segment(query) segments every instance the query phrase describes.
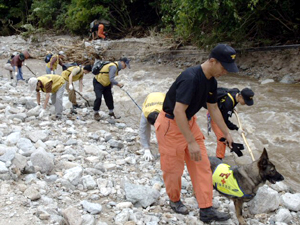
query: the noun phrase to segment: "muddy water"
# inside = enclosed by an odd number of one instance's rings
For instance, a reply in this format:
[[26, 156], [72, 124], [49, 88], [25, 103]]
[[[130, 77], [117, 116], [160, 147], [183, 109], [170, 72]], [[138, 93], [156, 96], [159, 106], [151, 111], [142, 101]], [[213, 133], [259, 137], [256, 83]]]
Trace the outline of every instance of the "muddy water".
[[[257, 80], [235, 75], [227, 75], [218, 79], [219, 86], [231, 88], [236, 87], [241, 90], [245, 87], [249, 87], [255, 92], [254, 105], [250, 107], [238, 105], [236, 108], [242, 124], [247, 133], [246, 138], [254, 155], [255, 159], [258, 159], [263, 149], [266, 148], [272, 161], [283, 175], [286, 179], [286, 183], [295, 191], [300, 192], [300, 168], [299, 153], [300, 149], [299, 145], [300, 141], [300, 85], [292, 85], [277, 83], [270, 83], [263, 85]], [[148, 93], [156, 91], [166, 92], [171, 84], [181, 71], [181, 69], [168, 67], [157, 65], [133, 64], [132, 69], [123, 71], [120, 74], [119, 80], [125, 84], [124, 88], [130, 95], [138, 105], [142, 105], [144, 99]], [[124, 91], [115, 88], [114, 94], [116, 103], [116, 111], [119, 107], [120, 112], [126, 119], [126, 123], [135, 128], [139, 126], [140, 110]], [[216, 141], [213, 133], [207, 134], [205, 110], [201, 109], [198, 113], [198, 123], [206, 138], [206, 145], [210, 155], [215, 155]], [[233, 137], [235, 142], [243, 143], [243, 140], [236, 131], [230, 131]], [[234, 164], [234, 158], [227, 148], [226, 160]], [[250, 163], [251, 161], [250, 154], [245, 145], [244, 154]], [[238, 125], [238, 123], [234, 114], [231, 121]], [[153, 148], [157, 148], [156, 144], [152, 144]]]

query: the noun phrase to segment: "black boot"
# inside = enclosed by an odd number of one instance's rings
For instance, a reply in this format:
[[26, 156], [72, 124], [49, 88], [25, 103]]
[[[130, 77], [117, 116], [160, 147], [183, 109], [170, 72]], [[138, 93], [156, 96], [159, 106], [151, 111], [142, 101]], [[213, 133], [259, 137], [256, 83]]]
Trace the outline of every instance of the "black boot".
[[180, 201], [174, 202], [170, 201], [170, 207], [177, 213], [184, 214], [184, 215], [188, 214], [188, 210], [186, 206], [179, 200]]
[[73, 109], [81, 108], [81, 106], [77, 104], [74, 104], [73, 107]]
[[110, 112], [109, 115], [110, 116], [114, 117], [116, 119], [120, 119], [121, 117], [122, 116], [117, 116], [113, 113], [115, 112]]
[[214, 221], [225, 221], [231, 218], [230, 214], [221, 212], [219, 212], [215, 209], [212, 207], [208, 207], [210, 208], [204, 208], [200, 209], [200, 220], [207, 223], [207, 222]]

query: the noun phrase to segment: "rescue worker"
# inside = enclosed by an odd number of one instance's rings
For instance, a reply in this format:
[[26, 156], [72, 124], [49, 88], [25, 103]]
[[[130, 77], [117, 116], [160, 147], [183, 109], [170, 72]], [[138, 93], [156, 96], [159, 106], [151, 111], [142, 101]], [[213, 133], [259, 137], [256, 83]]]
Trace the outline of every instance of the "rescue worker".
[[[218, 106], [222, 114], [224, 120], [229, 130], [236, 130], [241, 134], [246, 132], [240, 128], [236, 125], [232, 123], [229, 119], [232, 115], [234, 109], [239, 102], [242, 105], [246, 105], [250, 106], [254, 104], [253, 98], [254, 94], [254, 93], [251, 89], [247, 88], [244, 88], [240, 93], [240, 90], [236, 88], [226, 90], [226, 89], [222, 88], [218, 88], [217, 91], [217, 96], [221, 96], [218, 99]], [[208, 121], [209, 122], [211, 123], [211, 127], [217, 138], [217, 142], [216, 157], [217, 157], [222, 160], [225, 156], [226, 144], [223, 142], [219, 140], [224, 136], [222, 132], [215, 122], [211, 119], [210, 120], [210, 115], [211, 114], [207, 113]]]
[[80, 108], [76, 101], [76, 93], [72, 82], [79, 81], [79, 91], [82, 92], [83, 86], [83, 78], [84, 74], [88, 74], [92, 70], [92, 66], [91, 65], [87, 65], [82, 68], [82, 66], [73, 66], [68, 68], [62, 72], [62, 76], [64, 79], [66, 83], [66, 89], [68, 93], [69, 100], [72, 104], [73, 105], [73, 109]]
[[165, 94], [160, 92], [153, 92], [148, 95], [145, 100], [143, 104], [140, 122], [139, 132], [140, 136], [140, 141], [141, 145], [144, 150], [144, 154], [142, 158], [147, 161], [151, 161], [153, 159], [153, 155], [151, 153], [150, 148], [151, 126], [152, 125], [154, 125], [158, 115], [162, 109], [162, 105], [165, 98]]
[[46, 96], [45, 101], [42, 107], [42, 109], [39, 115], [39, 119], [43, 117], [49, 101], [50, 95], [51, 93], [51, 99], [52, 103], [55, 107], [55, 112], [56, 114], [55, 119], [60, 119], [62, 118], [63, 106], [63, 97], [65, 86], [65, 81], [63, 77], [59, 75], [49, 74], [48, 75], [44, 75], [37, 78], [33, 77], [28, 80], [29, 88], [30, 86], [30, 90], [32, 93], [35, 89], [36, 91], [37, 95], [37, 104], [40, 105], [40, 99], [41, 99], [40, 95], [40, 91], [45, 92]]
[[65, 56], [63, 51], [59, 51], [59, 53], [58, 54], [54, 54], [51, 58], [50, 60], [46, 65], [46, 73], [49, 74], [53, 74], [57, 73], [55, 71], [57, 68], [58, 64], [62, 66], [63, 66], [63, 62], [62, 60]]
[[106, 38], [104, 30], [104, 24], [101, 24], [101, 22], [98, 26], [98, 37], [104, 40]]
[[93, 40], [97, 39], [98, 33], [99, 22], [96, 20], [94, 20], [90, 25], [90, 32], [92, 37], [92, 41]]
[[[15, 74], [17, 83], [20, 80], [25, 81], [25, 79], [23, 77], [22, 66], [25, 65], [26, 67], [25, 59], [28, 59], [30, 56], [27, 50], [22, 53], [18, 54], [13, 57], [11, 61], [11, 65]], [[18, 68], [18, 72], [16, 71], [16, 67]]]
[[211, 116], [222, 131], [231, 149], [233, 141], [228, 129], [223, 119], [217, 104], [217, 78], [230, 72], [237, 72], [238, 69], [235, 63], [236, 51], [228, 45], [222, 44], [218, 44], [211, 52], [208, 60], [201, 64], [187, 69], [180, 74], [170, 88], [166, 95], [163, 105], [163, 109], [160, 113], [154, 125], [155, 126], [160, 155], [161, 167], [166, 191], [170, 199], [170, 206], [175, 212], [183, 214], [188, 214], [188, 208], [180, 201], [181, 187], [181, 177], [183, 173], [185, 162], [189, 172], [200, 211], [200, 219], [202, 222], [217, 221], [224, 221], [230, 219], [230, 214], [219, 212], [212, 207], [213, 189], [212, 174], [204, 140], [205, 139], [197, 123], [195, 114], [206, 104]]
[[10, 58], [9, 60], [8, 58], [8, 60], [4, 66], [4, 70], [5, 69], [9, 71], [10, 79], [14, 79], [13, 75], [13, 71], [14, 71], [12, 66], [11, 63], [12, 60], [17, 53], [13, 54], [12, 54]]
[[104, 99], [107, 106], [109, 110], [109, 116], [113, 116], [116, 119], [120, 118], [115, 115], [113, 109], [114, 111], [114, 105], [112, 93], [111, 88], [112, 90], [112, 85], [115, 85], [121, 88], [123, 87], [123, 84], [116, 81], [115, 78], [118, 74], [121, 69], [125, 69], [127, 66], [130, 70], [130, 60], [126, 58], [122, 58], [118, 61], [112, 62], [105, 65], [103, 67], [100, 71], [98, 75], [95, 75], [93, 82], [94, 90], [96, 97], [94, 104], [93, 111], [94, 109], [94, 119], [98, 121], [101, 120], [101, 116], [99, 114], [99, 110], [101, 105], [102, 95], [104, 96]]

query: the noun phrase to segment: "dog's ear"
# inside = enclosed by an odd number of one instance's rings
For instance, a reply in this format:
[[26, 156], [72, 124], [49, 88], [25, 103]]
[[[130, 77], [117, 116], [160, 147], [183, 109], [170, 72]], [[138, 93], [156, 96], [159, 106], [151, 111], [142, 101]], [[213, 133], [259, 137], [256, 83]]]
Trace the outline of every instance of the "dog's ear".
[[267, 167], [269, 159], [268, 154], [265, 148], [264, 148], [263, 152], [260, 157], [258, 164], [261, 169], [265, 170]]

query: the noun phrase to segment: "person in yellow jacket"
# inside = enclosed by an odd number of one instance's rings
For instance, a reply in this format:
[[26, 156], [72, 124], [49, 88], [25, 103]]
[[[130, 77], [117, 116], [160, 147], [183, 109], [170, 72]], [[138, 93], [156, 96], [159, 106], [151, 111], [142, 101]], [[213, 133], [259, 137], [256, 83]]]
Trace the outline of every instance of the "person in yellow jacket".
[[51, 99], [52, 103], [55, 107], [56, 119], [61, 119], [62, 117], [63, 105], [63, 95], [65, 87], [65, 81], [63, 77], [59, 75], [49, 74], [45, 75], [44, 75], [37, 78], [33, 77], [28, 80], [29, 88], [30, 86], [30, 90], [32, 93], [35, 89], [36, 90], [37, 96], [37, 104], [40, 105], [40, 91], [45, 92], [46, 96], [44, 104], [40, 113], [39, 116], [41, 118], [44, 116], [46, 107], [47, 107], [49, 99], [51, 93]]
[[162, 107], [165, 97], [165, 93], [157, 92], [153, 92], [148, 95], [145, 100], [143, 104], [139, 130], [140, 138], [140, 143], [144, 150], [144, 154], [142, 158], [147, 161], [151, 161], [153, 158], [150, 149], [151, 125], [154, 125], [155, 122], [157, 117], [162, 109]]
[[66, 82], [66, 87], [68, 94], [69, 100], [72, 104], [73, 105], [73, 109], [79, 108], [79, 106], [76, 101], [76, 93], [72, 82], [79, 81], [79, 91], [82, 92], [83, 86], [83, 82], [82, 82], [84, 74], [88, 74], [92, 70], [92, 66], [91, 65], [87, 65], [82, 68], [81, 66], [74, 66], [70, 67], [62, 72], [62, 76]]
[[46, 73], [49, 74], [55, 74], [55, 70], [57, 69], [58, 64], [62, 66], [63, 64], [62, 60], [65, 56], [64, 52], [60, 50], [58, 54], [54, 54], [51, 58], [50, 60], [46, 65]]
[[115, 85], [121, 88], [124, 86], [120, 83], [115, 80], [115, 76], [117, 76], [119, 71], [126, 68], [127, 66], [130, 70], [130, 60], [126, 58], [122, 58], [118, 61], [112, 62], [107, 64], [103, 66], [98, 75], [95, 75], [93, 82], [94, 90], [96, 97], [94, 104], [93, 111], [94, 109], [94, 119], [98, 121], [102, 118], [99, 114], [99, 110], [101, 105], [102, 95], [104, 96], [105, 102], [109, 110], [109, 116], [112, 116], [117, 119], [118, 117], [114, 113], [114, 104], [113, 100], [112, 91], [111, 92], [112, 85]]

